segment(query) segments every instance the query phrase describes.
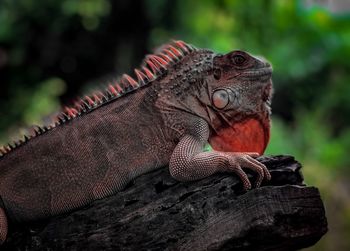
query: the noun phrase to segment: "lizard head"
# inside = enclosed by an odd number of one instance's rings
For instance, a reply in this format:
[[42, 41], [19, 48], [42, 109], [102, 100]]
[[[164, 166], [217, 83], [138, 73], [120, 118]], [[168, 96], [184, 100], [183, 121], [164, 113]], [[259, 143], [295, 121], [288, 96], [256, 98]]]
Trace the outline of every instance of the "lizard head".
[[207, 94], [209, 97], [207, 107], [207, 112], [211, 126], [213, 128], [209, 141], [214, 150], [237, 152], [254, 152], [263, 153], [268, 143], [270, 134], [270, 102], [272, 94], [272, 83], [271, 79], [272, 71], [272, 67], [268, 62], [261, 58], [255, 57], [243, 51], [234, 51], [224, 55], [215, 55], [213, 58], [213, 67], [212, 72], [207, 79]]

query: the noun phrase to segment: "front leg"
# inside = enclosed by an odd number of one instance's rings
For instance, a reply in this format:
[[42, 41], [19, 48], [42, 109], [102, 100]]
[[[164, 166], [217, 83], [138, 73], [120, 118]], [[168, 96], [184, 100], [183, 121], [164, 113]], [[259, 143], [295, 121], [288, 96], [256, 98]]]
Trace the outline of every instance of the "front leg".
[[199, 120], [191, 131], [183, 136], [172, 154], [169, 165], [170, 174], [176, 179], [182, 181], [190, 181], [204, 178], [218, 172], [233, 172], [237, 174], [242, 181], [245, 190], [251, 189], [251, 184], [243, 168], [251, 169], [259, 174], [256, 182], [256, 187], [259, 187], [264, 178], [270, 180], [271, 176], [265, 165], [257, 161], [254, 157], [259, 157], [258, 153], [221, 152], [217, 151], [205, 152], [202, 151], [209, 138], [209, 128], [207, 123], [203, 120]]

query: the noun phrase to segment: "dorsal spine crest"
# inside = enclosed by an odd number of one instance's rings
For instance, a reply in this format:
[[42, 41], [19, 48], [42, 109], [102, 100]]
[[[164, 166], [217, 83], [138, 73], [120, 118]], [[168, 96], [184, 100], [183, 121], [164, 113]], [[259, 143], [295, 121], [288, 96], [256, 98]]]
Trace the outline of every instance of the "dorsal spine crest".
[[164, 72], [167, 71], [170, 65], [178, 63], [182, 58], [197, 49], [193, 46], [181, 41], [174, 41], [164, 46], [163, 46], [160, 52], [155, 55], [153, 54], [146, 56], [143, 65], [140, 69], [135, 69], [134, 72], [137, 80], [127, 74], [123, 74], [121, 78], [117, 81], [113, 81], [108, 84], [104, 91], [98, 91], [79, 99], [74, 104], [72, 107], [64, 107], [61, 113], [53, 118], [51, 124], [48, 126], [35, 126], [31, 135], [24, 135], [23, 138], [5, 146], [0, 147], [0, 158], [13, 150], [27, 142], [31, 139], [48, 131], [73, 119], [89, 112], [128, 93], [148, 84], [164, 74]]

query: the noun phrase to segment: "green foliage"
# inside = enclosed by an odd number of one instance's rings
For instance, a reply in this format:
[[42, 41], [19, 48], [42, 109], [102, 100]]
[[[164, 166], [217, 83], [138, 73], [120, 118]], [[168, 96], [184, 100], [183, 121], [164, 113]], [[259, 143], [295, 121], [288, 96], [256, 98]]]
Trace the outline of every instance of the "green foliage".
[[[146, 0], [141, 3], [144, 16], [145, 29], [150, 29], [142, 42], [148, 44], [150, 49], [173, 38], [178, 38], [200, 47], [205, 47], [224, 53], [236, 49], [242, 49], [266, 57], [274, 66], [274, 80], [275, 92], [273, 107], [272, 137], [266, 153], [271, 154], [291, 154], [304, 164], [304, 172], [306, 181], [319, 187], [326, 200], [328, 211], [336, 213], [338, 209], [331, 205], [335, 203], [341, 207], [339, 218], [330, 219], [331, 231], [322, 247], [318, 246], [319, 250], [325, 250], [329, 247], [350, 250], [350, 245], [345, 238], [334, 238], [350, 231], [349, 208], [349, 193], [339, 193], [348, 181], [350, 161], [346, 153], [350, 147], [350, 15], [337, 15], [320, 6], [306, 7], [304, 1], [236, 0], [179, 0], [175, 1], [153, 0]], [[107, 0], [48, 0], [44, 1], [22, 0], [1, 0], [0, 5], [0, 72], [6, 65], [9, 76], [6, 80], [6, 87], [0, 95], [0, 106], [4, 107], [0, 113], [0, 142], [4, 143], [16, 134], [16, 128], [35, 123], [40, 124], [41, 119], [57, 110], [59, 106], [59, 98], [66, 90], [67, 82], [62, 78], [44, 71], [41, 66], [44, 61], [51, 61], [46, 56], [54, 51], [57, 44], [71, 45], [67, 38], [69, 34], [82, 31], [80, 27], [89, 34], [104, 34], [103, 38], [111, 37], [101, 25], [112, 15], [113, 6], [123, 9], [127, 2]], [[128, 30], [120, 39], [126, 43], [138, 39], [131, 26], [133, 16], [125, 22], [122, 32]], [[36, 60], [38, 55], [29, 54], [35, 46], [45, 52]], [[92, 57], [91, 51], [85, 50], [83, 59]], [[118, 59], [121, 65], [127, 64], [127, 58]], [[112, 57], [115, 51], [111, 48], [105, 48]], [[41, 41], [41, 33], [45, 34], [46, 40]], [[33, 27], [41, 32], [32, 34]], [[331, 232], [336, 224], [338, 231]], [[78, 41], [79, 45], [87, 41]], [[120, 49], [120, 55], [126, 50]]]
[[[0, 106], [5, 107], [0, 113], [0, 117], [7, 118], [0, 120], [0, 145], [5, 144], [11, 138], [16, 138], [18, 127], [25, 127], [34, 123], [41, 124], [42, 118], [58, 110], [60, 103], [59, 98], [64, 92], [64, 81], [57, 76], [48, 74], [42, 70], [44, 64], [52, 64], [51, 54], [55, 54], [54, 50], [63, 39], [63, 35], [75, 25], [80, 25], [87, 30], [97, 29], [100, 21], [103, 17], [109, 14], [110, 8], [110, 2], [106, 0], [93, 1], [89, 0], [72, 1], [68, 0], [60, 1], [56, 0], [40, 1], [18, 0], [19, 1], [3, 0], [0, 4], [0, 71], [8, 75], [3, 78], [7, 81], [2, 87]], [[40, 46], [43, 51], [40, 55], [31, 53]], [[50, 43], [49, 45], [43, 43]]]
[[76, 1], [66, 0], [61, 2], [61, 7], [64, 14], [69, 15], [77, 15], [81, 17], [81, 21], [84, 26], [88, 30], [92, 30], [97, 28], [99, 23], [100, 18], [108, 14], [110, 10], [110, 3], [105, 0], [94, 1], [96, 0], [82, 0]]

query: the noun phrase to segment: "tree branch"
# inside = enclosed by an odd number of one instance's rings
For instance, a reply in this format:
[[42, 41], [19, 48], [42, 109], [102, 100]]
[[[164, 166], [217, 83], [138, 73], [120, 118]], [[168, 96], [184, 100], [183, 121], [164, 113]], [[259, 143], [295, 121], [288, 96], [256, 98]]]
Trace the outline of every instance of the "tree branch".
[[272, 181], [258, 189], [253, 189], [245, 194], [242, 190], [240, 181], [233, 174], [218, 174], [196, 182], [182, 183], [171, 178], [167, 168], [162, 169], [140, 176], [125, 190], [113, 196], [94, 202], [90, 206], [65, 215], [54, 217], [48, 222], [34, 223], [29, 226], [14, 226], [4, 247], [10, 250], [42, 250], [48, 248], [52, 250], [197, 250], [294, 250], [313, 245], [327, 232], [327, 223], [323, 205], [317, 188], [302, 185], [303, 179], [300, 171], [301, 165], [290, 156], [259, 157], [272, 173]]

